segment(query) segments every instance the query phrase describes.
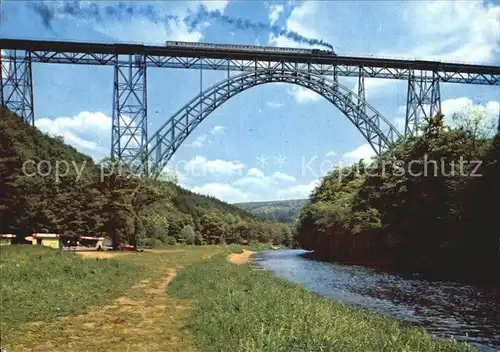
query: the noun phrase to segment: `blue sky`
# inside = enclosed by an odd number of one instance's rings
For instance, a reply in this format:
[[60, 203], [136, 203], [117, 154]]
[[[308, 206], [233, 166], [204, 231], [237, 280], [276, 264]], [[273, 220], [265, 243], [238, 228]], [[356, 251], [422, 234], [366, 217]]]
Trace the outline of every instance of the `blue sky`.
[[[307, 196], [317, 180], [333, 165], [370, 157], [373, 153], [360, 134], [337, 109], [312, 92], [285, 84], [268, 84], [245, 91], [218, 108], [191, 134], [174, 156], [169, 168], [176, 170], [180, 184], [197, 192], [213, 195], [229, 202], [301, 198]], [[159, 15], [172, 14], [182, 17], [204, 5], [209, 10], [219, 10], [228, 16], [271, 24], [331, 43], [338, 54], [431, 59], [500, 65], [500, 1], [442, 1], [328, 1], [324, 2], [300, 1], [263, 2], [251, 1], [171, 1], [151, 3]], [[46, 132], [63, 135], [66, 142], [98, 160], [109, 154], [111, 125], [113, 68], [109, 67], [35, 64], [33, 70], [37, 126]], [[60, 15], [54, 17], [51, 29], [45, 28], [41, 19], [25, 1], [5, 1], [1, 4], [3, 16], [0, 29], [2, 37], [35, 39], [162, 44], [167, 40], [174, 40], [296, 47], [309, 47], [282, 37], [276, 37], [267, 31], [243, 31], [210, 19], [193, 29], [182, 23], [155, 24], [140, 16], [127, 21], [107, 20], [100, 22]], [[148, 74], [148, 92], [149, 129], [152, 133], [177, 110], [199, 93], [199, 70], [149, 69]], [[468, 104], [476, 104], [490, 117], [499, 115], [500, 87], [442, 84], [441, 89], [443, 112], [450, 115]], [[366, 80], [367, 100], [397, 127], [401, 129], [406, 101], [406, 81]], [[225, 78], [224, 72], [204, 71], [203, 82], [206, 88]], [[343, 79], [342, 83], [355, 90], [356, 80]], [[113, 5], [113, 2], [97, 1], [98, 6]], [[60, 2], [51, 2], [55, 6], [60, 6]]]

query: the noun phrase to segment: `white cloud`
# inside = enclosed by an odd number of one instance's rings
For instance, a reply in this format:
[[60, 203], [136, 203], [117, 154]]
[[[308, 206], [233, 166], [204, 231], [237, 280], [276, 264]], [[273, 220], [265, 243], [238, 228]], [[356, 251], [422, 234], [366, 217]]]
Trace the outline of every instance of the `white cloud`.
[[[247, 177], [245, 182], [221, 183], [207, 183], [200, 186], [192, 187], [191, 190], [198, 193], [214, 196], [224, 201], [231, 203], [250, 201], [266, 201], [280, 199], [280, 200], [295, 199], [302, 199], [307, 198], [314, 188], [319, 184], [319, 180], [315, 180], [309, 183], [286, 186], [261, 187], [257, 193], [256, 189], [263, 184], [261, 179], [254, 177], [253, 184]], [[250, 191], [246, 189], [250, 186], [257, 187]]]
[[416, 46], [407, 52], [399, 53], [385, 53], [380, 55], [384, 56], [389, 55], [393, 56], [431, 60], [447, 60], [478, 63], [489, 62], [499, 55], [500, 49], [498, 43], [498, 29], [500, 25], [500, 6], [491, 4], [484, 6], [484, 1], [419, 1], [411, 4], [403, 15], [414, 36], [419, 39]]
[[295, 85], [288, 89], [287, 88], [287, 93], [293, 96], [296, 102], [301, 103], [315, 102], [320, 100], [323, 97], [312, 90], [299, 86]]
[[243, 191], [228, 184], [224, 183], [208, 183], [203, 185], [191, 188], [192, 191], [198, 193], [212, 196], [230, 203], [243, 202], [249, 200], [251, 195]]
[[99, 133], [109, 133], [112, 121], [112, 119], [101, 112], [88, 112], [84, 111], [73, 117], [59, 117], [53, 120], [46, 118], [37, 119], [40, 126], [46, 126], [51, 125], [53, 130], [61, 131], [66, 129], [70, 129], [78, 131], [82, 131], [86, 130]]
[[282, 103], [272, 101], [268, 101], [267, 103], [266, 101], [266, 105], [271, 108], [279, 108], [284, 106], [284, 104]]
[[209, 144], [213, 143], [213, 138], [217, 135], [222, 135], [226, 129], [226, 127], [224, 126], [216, 125], [207, 133], [202, 134], [196, 137], [194, 141], [190, 143], [186, 143], [186, 146], [193, 148], [202, 148], [205, 144]]
[[112, 123], [112, 119], [101, 112], [90, 112], [84, 111], [73, 117], [59, 117], [54, 119], [44, 118], [36, 119], [35, 124], [40, 130], [51, 135], [63, 136], [65, 142], [98, 160], [109, 154], [110, 136]]
[[196, 140], [191, 143], [186, 145], [192, 148], [201, 148], [203, 147], [203, 143], [201, 141], [197, 140]]
[[395, 117], [393, 121], [393, 125], [400, 133], [404, 134], [405, 128], [406, 117]]
[[256, 168], [251, 168], [244, 177], [238, 179], [232, 183], [234, 186], [243, 187], [247, 189], [251, 188], [256, 194], [265, 195], [275, 194], [277, 190], [288, 186], [284, 186], [283, 183], [289, 184], [291, 182], [295, 182], [296, 178], [295, 177], [282, 172], [274, 172], [271, 176], [267, 176], [260, 170]]
[[[405, 40], [407, 46], [397, 49], [393, 49], [395, 42], [388, 40], [388, 45], [373, 56], [386, 57], [401, 57], [413, 59], [490, 63], [500, 55], [499, 35], [500, 21], [500, 4], [486, 4], [482, 1], [414, 1], [402, 4], [399, 28], [399, 33], [407, 33]], [[324, 2], [305, 1], [293, 9], [286, 23], [286, 29], [295, 31], [306, 37], [315, 38], [322, 37], [322, 33], [328, 30], [327, 24], [319, 19], [322, 13], [328, 12], [330, 3]], [[386, 79], [365, 79], [365, 94], [369, 99], [376, 93], [388, 94], [387, 87], [394, 81]], [[297, 43], [285, 37], [270, 35], [269, 42], [273, 46], [313, 48], [303, 43]], [[357, 93], [356, 83], [353, 90]]]
[[275, 180], [279, 181], [290, 182], [295, 182], [296, 180], [297, 179], [293, 176], [280, 172], [275, 172], [271, 177]]
[[245, 165], [239, 161], [228, 161], [219, 159], [213, 160], [209, 160], [203, 156], [197, 155], [192, 159], [187, 161], [183, 160], [177, 161], [174, 169], [179, 172], [181, 171], [189, 177], [224, 176], [242, 175], [245, 168]]
[[224, 126], [216, 125], [211, 129], [209, 133], [212, 135], [223, 133], [226, 129], [226, 127]]
[[[231, 182], [210, 182], [192, 187], [189, 189], [199, 193], [211, 195], [227, 202], [233, 202], [254, 201], [280, 199], [290, 199], [303, 198], [307, 197], [315, 185], [317, 181], [304, 184], [296, 184], [296, 178], [283, 172], [274, 172], [271, 176], [266, 176], [262, 171], [257, 168], [250, 168], [246, 173], [235, 180]], [[228, 162], [218, 161], [219, 164], [224, 164], [228, 166], [233, 163], [232, 168], [239, 168], [238, 164], [233, 162]], [[205, 158], [198, 156], [196, 164], [209, 164]], [[181, 184], [187, 179], [185, 174], [179, 178]]]
[[[294, 8], [286, 22], [286, 28], [287, 30], [296, 32], [305, 37], [310, 38], [318, 38], [317, 33], [310, 24], [315, 22], [314, 21], [315, 14], [318, 8], [318, 3], [311, 1], [304, 1], [301, 5]], [[317, 45], [312, 45], [305, 43], [299, 43], [284, 36], [276, 36], [270, 33], [269, 40], [269, 44], [274, 46], [281, 47], [310, 48], [322, 48]]]
[[[394, 80], [389, 79], [373, 78], [365, 78], [364, 80], [365, 96], [365, 100], [368, 101], [368, 99], [379, 93], [383, 93], [387, 89], [388, 85], [397, 84]], [[352, 90], [356, 94], [358, 94], [358, 83], [356, 82]], [[408, 82], [403, 82], [406, 84]]]
[[256, 168], [252, 168], [248, 170], [247, 174], [243, 177], [233, 182], [233, 185], [245, 187], [252, 187], [261, 191], [274, 185], [273, 180], [266, 176], [260, 169]]
[[324, 155], [327, 157], [332, 157], [337, 155], [338, 154], [334, 151], [332, 150], [328, 152]]
[[453, 115], [459, 112], [469, 113], [472, 115], [476, 114], [483, 117], [481, 124], [484, 128], [491, 127], [491, 132], [493, 133], [497, 125], [500, 114], [500, 101], [490, 101], [485, 104], [487, 105], [479, 104], [474, 104], [472, 100], [465, 97], [453, 99], [448, 99], [442, 102], [441, 110], [445, 116], [445, 123], [450, 126], [454, 126]]
[[247, 176], [242, 178], [241, 178], [233, 182], [233, 185], [242, 187], [246, 188], [250, 188], [257, 189], [261, 191], [266, 188], [270, 186], [269, 180], [266, 178], [262, 178], [251, 176]]
[[376, 154], [372, 147], [367, 143], [366, 143], [359, 146], [353, 150], [349, 152], [343, 154], [342, 157], [341, 161], [348, 163], [358, 162], [361, 158], [362, 159], [366, 162], [370, 161], [372, 157], [374, 157]]
[[[10, 73], [10, 61], [6, 60], [2, 60], [2, 67], [0, 67], [0, 68], [2, 71], [2, 75], [9, 73]], [[0, 56], [6, 56], [7, 54], [6, 50], [0, 49]]]
[[279, 4], [277, 5], [270, 5], [269, 8], [269, 19], [270, 25], [274, 25], [274, 23], [278, 20], [280, 15], [283, 11], [284, 10], [284, 6]]
[[490, 101], [488, 103], [487, 102], [486, 111], [489, 116], [496, 117], [497, 117], [497, 119], [500, 114], [500, 101]]
[[151, 44], [164, 44], [165, 40], [199, 42], [203, 37], [203, 30], [211, 24], [207, 21], [203, 22], [195, 29], [189, 28], [183, 19], [191, 12], [196, 12], [199, 6], [203, 5], [210, 11], [219, 10], [222, 14], [229, 2], [228, 0], [201, 0], [197, 1], [175, 2], [158, 2], [154, 4], [154, 9], [158, 18], [168, 14], [178, 16], [180, 20], [169, 19], [165, 24], [155, 23], [143, 16], [137, 16], [130, 20], [120, 22], [116, 21], [106, 21], [105, 23], [99, 24], [89, 22], [96, 30], [117, 40], [125, 42], [133, 42]]
[[441, 109], [448, 123], [451, 123], [451, 119], [452, 115], [463, 110], [468, 107], [473, 106], [477, 107], [484, 112], [487, 117], [491, 119], [499, 116], [500, 106], [500, 101], [487, 101], [486, 105], [480, 104], [474, 104], [472, 100], [466, 97], [459, 97], [461, 98], [449, 99], [442, 101], [441, 105]]
[[[391, 49], [381, 51], [374, 56], [381, 57], [391, 57], [426, 60], [449, 61], [484, 63], [490, 62], [500, 55], [499, 35], [500, 21], [500, 6], [483, 6], [483, 1], [419, 1], [417, 2], [408, 2], [408, 6], [402, 16], [410, 31], [409, 38], [415, 38], [415, 40], [408, 39], [407, 43], [412, 43], [412, 47], [408, 49], [395, 51]], [[386, 79], [365, 79], [365, 95], [367, 99], [376, 94], [383, 94], [394, 81]], [[352, 90], [357, 93], [357, 82]]]
[[101, 24], [93, 24], [94, 28], [98, 31], [119, 41], [127, 42], [164, 45], [166, 40], [179, 41], [183, 41], [198, 42], [203, 38], [203, 34], [199, 31], [195, 30], [191, 31], [186, 24], [182, 21], [169, 20], [167, 26], [160, 26], [144, 18], [137, 17], [126, 22], [120, 22], [114, 21]]
[[[484, 104], [475, 104], [470, 98], [464, 97], [457, 97], [459, 98], [446, 99], [441, 102], [441, 110], [445, 117], [445, 123], [449, 126], [453, 126], [453, 114], [469, 109], [473, 109], [480, 113], [484, 114], [485, 118], [489, 121], [493, 120], [493, 122], [497, 120], [500, 113], [500, 101], [491, 100]], [[398, 106], [396, 113], [396, 116], [393, 121], [394, 126], [402, 133], [404, 132], [405, 123], [406, 105]]]
[[[200, 0], [201, 4], [206, 7], [209, 11], [214, 11], [218, 10], [222, 13], [223, 13], [229, 2], [229, 0]], [[196, 3], [195, 0], [194, 3]]]
[[257, 168], [252, 168], [247, 172], [247, 176], [253, 177], [262, 178], [264, 177], [264, 173], [260, 170]]
[[315, 180], [307, 184], [300, 184], [277, 190], [275, 199], [300, 199], [307, 198], [314, 189], [319, 184], [320, 180]]

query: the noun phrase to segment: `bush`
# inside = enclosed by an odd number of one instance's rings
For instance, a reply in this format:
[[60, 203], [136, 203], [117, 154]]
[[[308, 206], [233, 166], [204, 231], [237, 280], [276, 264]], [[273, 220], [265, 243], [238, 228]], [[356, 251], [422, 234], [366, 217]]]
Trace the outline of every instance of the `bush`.
[[175, 238], [175, 237], [170, 236], [166, 236], [165, 239], [164, 243], [168, 245], [176, 245], [177, 243], [176, 239]]
[[185, 225], [181, 232], [181, 239], [183, 239], [186, 244], [194, 244], [196, 240], [196, 235], [194, 230], [192, 226], [188, 225]]

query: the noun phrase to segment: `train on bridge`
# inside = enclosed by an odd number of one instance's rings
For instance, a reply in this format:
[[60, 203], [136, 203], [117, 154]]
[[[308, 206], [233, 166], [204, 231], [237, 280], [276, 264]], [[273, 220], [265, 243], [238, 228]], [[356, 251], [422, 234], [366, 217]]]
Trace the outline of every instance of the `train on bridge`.
[[330, 55], [337, 56], [333, 50], [308, 49], [294, 48], [275, 47], [255, 46], [243, 45], [221, 44], [204, 43], [194, 42], [170, 41], [166, 41], [165, 45], [168, 47], [173, 47], [180, 48], [178, 47], [201, 49], [199, 48], [224, 49], [229, 49], [242, 50], [252, 52], [277, 52], [301, 54], [324, 55]]

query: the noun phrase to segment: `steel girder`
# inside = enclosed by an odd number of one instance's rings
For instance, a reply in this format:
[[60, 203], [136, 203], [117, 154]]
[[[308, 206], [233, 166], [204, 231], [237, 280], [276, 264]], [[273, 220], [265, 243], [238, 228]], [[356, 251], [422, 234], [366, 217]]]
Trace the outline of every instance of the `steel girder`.
[[0, 51], [0, 104], [23, 118], [26, 123], [33, 125], [35, 120], [34, 115], [34, 105], [32, 75], [32, 62], [30, 53], [18, 55], [14, 50], [14, 54], [4, 55]]
[[408, 80], [407, 105], [406, 110], [405, 135], [411, 136], [420, 134], [425, 123], [429, 118], [441, 112], [441, 103], [439, 81], [439, 76], [433, 72], [430, 78], [420, 76], [414, 76], [413, 71]]
[[366, 112], [366, 108], [364, 104], [365, 100], [365, 92], [364, 73], [362, 67], [359, 67], [358, 80], [358, 95], [357, 93], [358, 101], [358, 108], [362, 110], [364, 112]]
[[143, 148], [147, 153], [147, 92], [146, 69], [143, 56], [134, 57], [130, 55], [126, 65], [119, 62], [117, 57], [115, 64], [112, 129], [111, 156], [118, 160], [128, 163], [132, 161]]
[[215, 109], [234, 96], [247, 89], [263, 84], [277, 82], [284, 82], [298, 85], [311, 89], [325, 98], [339, 109], [355, 125], [377, 154], [381, 152], [398, 139], [401, 135], [394, 126], [370, 105], [366, 101], [362, 100], [353, 92], [338, 83], [323, 76], [297, 71], [275, 70], [259, 70], [230, 77], [216, 84], [199, 94], [179, 110], [160, 127], [151, 137], [148, 142], [149, 150], [144, 149], [136, 155], [134, 162], [139, 162], [142, 155], [146, 155], [158, 171], [163, 169], [178, 148], [194, 129]]
[[[365, 58], [362, 64], [322, 63], [301, 63], [290, 60], [283, 60], [275, 61], [254, 59], [236, 60], [228, 57], [222, 58], [209, 58], [195, 57], [191, 57], [164, 55], [155, 55], [137, 54], [144, 56], [145, 66], [152, 67], [198, 69], [248, 72], [263, 69], [278, 69], [304, 71], [323, 75], [345, 77], [359, 77], [359, 67], [362, 67], [364, 77], [371, 78], [402, 79], [407, 80], [411, 75], [412, 67], [419, 64], [419, 61], [407, 60], [405, 67], [394, 67], [389, 58], [383, 67], [370, 65], [370, 60]], [[119, 55], [112, 53], [70, 52], [53, 50], [49, 51], [33, 51], [27, 51], [31, 56], [33, 62], [50, 63], [96, 65], [114, 65]], [[439, 78], [441, 82], [448, 83], [476, 84], [481, 85], [500, 85], [500, 75], [496, 73], [469, 73], [466, 68], [462, 69], [446, 70], [437, 67], [428, 69], [427, 72], [434, 72]], [[128, 60], [121, 60], [120, 64], [127, 65]]]

